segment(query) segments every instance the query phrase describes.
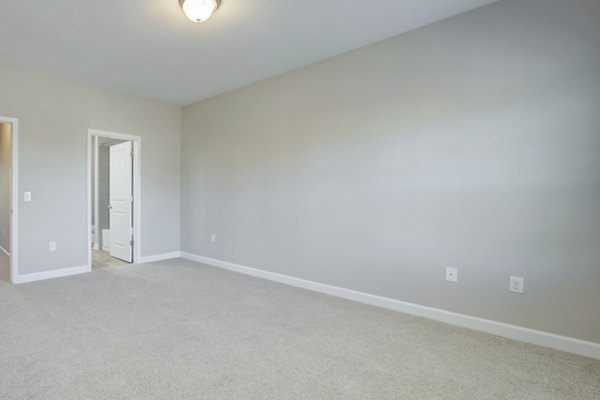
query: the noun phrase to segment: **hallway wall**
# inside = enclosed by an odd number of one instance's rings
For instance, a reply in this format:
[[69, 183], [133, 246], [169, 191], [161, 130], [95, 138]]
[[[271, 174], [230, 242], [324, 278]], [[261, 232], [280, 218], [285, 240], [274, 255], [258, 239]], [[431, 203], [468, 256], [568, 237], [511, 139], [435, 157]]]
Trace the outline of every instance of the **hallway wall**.
[[10, 187], [11, 176], [10, 178], [11, 170], [11, 124], [0, 124], [0, 246], [5, 252], [10, 252], [10, 215], [11, 193]]

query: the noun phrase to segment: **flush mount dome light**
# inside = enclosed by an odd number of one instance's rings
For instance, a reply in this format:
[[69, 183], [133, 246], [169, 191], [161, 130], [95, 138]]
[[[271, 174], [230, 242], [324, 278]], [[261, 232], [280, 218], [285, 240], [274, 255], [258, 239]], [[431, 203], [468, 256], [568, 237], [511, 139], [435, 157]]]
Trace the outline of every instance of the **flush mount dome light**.
[[210, 18], [213, 13], [219, 8], [221, 4], [221, 0], [179, 0], [179, 3], [185, 14], [192, 22], [198, 23], [203, 22]]

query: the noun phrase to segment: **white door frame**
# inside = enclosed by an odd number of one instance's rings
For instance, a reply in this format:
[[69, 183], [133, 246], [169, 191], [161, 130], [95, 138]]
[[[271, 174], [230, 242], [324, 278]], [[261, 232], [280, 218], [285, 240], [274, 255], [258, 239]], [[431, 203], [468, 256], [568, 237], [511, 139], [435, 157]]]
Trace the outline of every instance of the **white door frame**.
[[[93, 154], [94, 163], [93, 167], [94, 181], [94, 186], [93, 190], [94, 196], [93, 202], [94, 206], [92, 212], [94, 216], [95, 225], [98, 225], [99, 216], [98, 195], [98, 190], [99, 186], [98, 181], [99, 176], [98, 172], [99, 160], [98, 162], [99, 152], [99, 145], [98, 136], [92, 136], [93, 147], [92, 151], [94, 155]], [[98, 250], [100, 249], [99, 245], [100, 241], [99, 239], [101, 235], [96, 227], [94, 238], [93, 236], [94, 249]]]
[[0, 116], [0, 123], [11, 124], [11, 204], [12, 212], [10, 220], [10, 238], [11, 242], [10, 247], [10, 257], [11, 261], [10, 266], [10, 281], [14, 284], [18, 282], [18, 248], [18, 208], [19, 204], [18, 187], [18, 119]]
[[[102, 137], [114, 139], [131, 141], [133, 145], [134, 158], [133, 161], [133, 199], [133, 225], [134, 239], [133, 262], [138, 264], [141, 260], [141, 158], [141, 137], [132, 135], [92, 129], [88, 129], [87, 152], [87, 184], [88, 188], [87, 203], [87, 235], [88, 239], [86, 244], [88, 248], [88, 264], [91, 269], [92, 263], [92, 242], [91, 225], [92, 209], [91, 205], [92, 201], [92, 187], [91, 183], [92, 179], [92, 146], [94, 137]], [[97, 227], [95, 235], [99, 234]]]

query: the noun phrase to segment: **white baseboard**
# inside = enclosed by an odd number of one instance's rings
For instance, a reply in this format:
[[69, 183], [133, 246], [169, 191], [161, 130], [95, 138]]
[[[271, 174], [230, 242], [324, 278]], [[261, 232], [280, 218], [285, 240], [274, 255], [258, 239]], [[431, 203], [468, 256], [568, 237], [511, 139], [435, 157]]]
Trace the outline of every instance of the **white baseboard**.
[[51, 279], [70, 276], [80, 274], [91, 272], [91, 266], [84, 266], [74, 267], [42, 272], [26, 274], [17, 275], [14, 280], [14, 284], [19, 284]]
[[531, 329], [429, 307], [343, 288], [240, 265], [185, 252], [181, 252], [181, 257], [193, 261], [236, 272], [293, 286], [345, 299], [401, 312], [503, 337], [515, 340], [594, 358], [600, 359], [600, 343], [591, 342]]
[[179, 258], [181, 257], [181, 252], [177, 251], [175, 252], [165, 253], [148, 256], [143, 256], [138, 260], [137, 261], [138, 264], [141, 264], [153, 262], [166, 260], [170, 259]]
[[11, 252], [9, 252], [1, 246], [0, 247], [0, 251], [4, 253], [8, 256], [10, 257], [11, 256], [10, 253]]
[[[91, 268], [88, 266], [82, 266], [80, 267], [76, 267], [47, 271], [36, 273], [24, 274], [16, 276], [13, 283], [17, 284], [26, 283], [74, 275], [91, 272]], [[138, 262], [139, 264], [165, 260], [169, 259], [180, 258], [182, 254], [178, 251], [176, 252], [166, 253], [142, 257]]]

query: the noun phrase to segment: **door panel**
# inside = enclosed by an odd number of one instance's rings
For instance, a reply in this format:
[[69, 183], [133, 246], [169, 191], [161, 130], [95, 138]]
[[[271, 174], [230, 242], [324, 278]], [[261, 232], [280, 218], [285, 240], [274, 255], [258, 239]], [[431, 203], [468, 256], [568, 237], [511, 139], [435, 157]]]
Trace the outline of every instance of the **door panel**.
[[111, 256], [129, 262], [133, 262], [133, 254], [131, 241], [133, 232], [132, 225], [132, 211], [133, 206], [132, 197], [133, 180], [132, 171], [132, 142], [126, 142], [121, 144], [110, 146], [110, 153], [109, 193], [110, 203], [110, 233], [111, 241], [110, 252]]

